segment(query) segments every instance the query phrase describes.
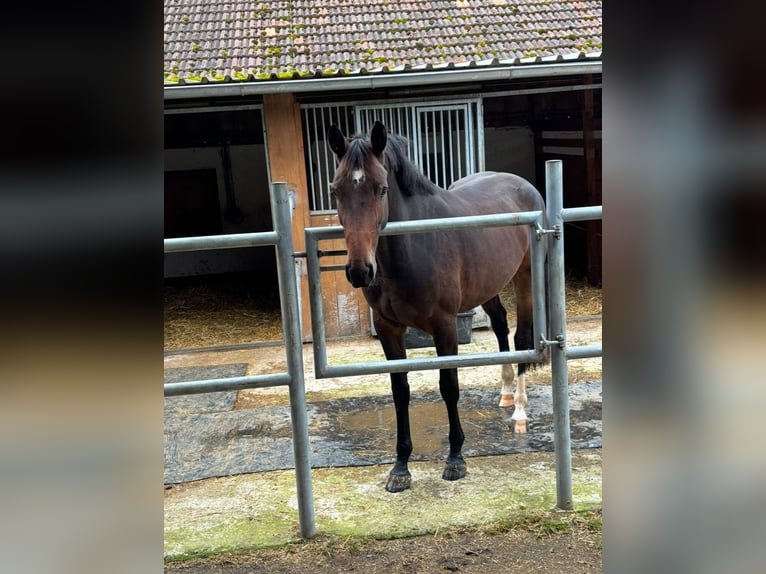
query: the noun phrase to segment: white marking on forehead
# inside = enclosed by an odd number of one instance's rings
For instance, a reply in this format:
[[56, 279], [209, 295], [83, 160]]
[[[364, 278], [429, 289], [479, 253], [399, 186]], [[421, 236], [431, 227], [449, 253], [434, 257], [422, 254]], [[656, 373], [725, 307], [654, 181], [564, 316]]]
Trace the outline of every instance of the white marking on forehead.
[[354, 184], [358, 184], [364, 181], [365, 179], [365, 174], [364, 170], [360, 169], [355, 169], [352, 173], [352, 179], [354, 183]]

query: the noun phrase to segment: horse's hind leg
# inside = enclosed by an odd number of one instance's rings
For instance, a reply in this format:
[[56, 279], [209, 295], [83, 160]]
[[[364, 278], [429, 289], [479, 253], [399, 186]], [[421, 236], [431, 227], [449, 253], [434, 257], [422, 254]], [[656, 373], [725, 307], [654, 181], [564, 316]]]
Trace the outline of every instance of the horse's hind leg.
[[[509, 333], [506, 310], [501, 303], [499, 294], [483, 304], [482, 307], [489, 316], [492, 328], [496, 336], [500, 352], [506, 352], [510, 350], [508, 337]], [[501, 368], [502, 383], [500, 400], [498, 406], [504, 408], [510, 407], [514, 404], [513, 395], [513, 387], [514, 373], [512, 364], [503, 364]]]
[[[515, 294], [517, 323], [514, 338], [514, 344], [516, 351], [534, 349], [533, 319], [532, 308], [533, 308], [531, 274], [530, 256], [528, 252], [519, 270], [513, 280]], [[515, 422], [515, 432], [521, 434], [526, 433], [527, 416], [525, 411], [527, 404], [525, 373], [530, 366], [526, 363], [518, 363], [518, 377], [514, 399], [515, 408], [512, 418]]]
[[[439, 389], [447, 409], [449, 425], [449, 438], [450, 448], [442, 478], [446, 480], [457, 480], [466, 476], [467, 468], [462, 455], [462, 446], [464, 442], [464, 435], [461, 425], [458, 410], [459, 390], [457, 369], [440, 369]], [[435, 342], [436, 349], [438, 356], [451, 355], [456, 355], [458, 351], [457, 322], [453, 316], [451, 321], [445, 320], [444, 324], [434, 329], [433, 337]]]
[[[412, 451], [412, 446], [408, 410], [410, 395], [407, 373], [390, 373], [392, 393], [395, 407], [397, 426], [396, 461], [387, 481], [386, 490], [390, 492], [400, 492], [411, 487], [411, 475], [408, 469], [408, 460]], [[404, 342], [405, 327], [390, 322], [380, 318], [376, 313], [374, 321], [375, 328], [387, 359], [389, 360], [406, 358], [406, 350]]]

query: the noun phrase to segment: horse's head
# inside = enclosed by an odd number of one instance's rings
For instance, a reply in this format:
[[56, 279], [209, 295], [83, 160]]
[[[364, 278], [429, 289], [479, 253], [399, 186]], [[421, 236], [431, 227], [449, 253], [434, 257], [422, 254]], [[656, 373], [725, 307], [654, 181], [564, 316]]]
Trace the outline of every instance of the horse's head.
[[345, 137], [335, 125], [331, 126], [328, 133], [329, 144], [339, 161], [331, 186], [332, 193], [335, 198], [340, 222], [343, 227], [348, 255], [346, 266], [346, 277], [354, 287], [366, 287], [373, 281], [377, 270], [376, 251], [380, 232], [388, 222], [388, 194], [387, 171], [383, 154], [387, 140], [386, 130], [382, 123], [375, 122], [369, 139], [363, 136]]

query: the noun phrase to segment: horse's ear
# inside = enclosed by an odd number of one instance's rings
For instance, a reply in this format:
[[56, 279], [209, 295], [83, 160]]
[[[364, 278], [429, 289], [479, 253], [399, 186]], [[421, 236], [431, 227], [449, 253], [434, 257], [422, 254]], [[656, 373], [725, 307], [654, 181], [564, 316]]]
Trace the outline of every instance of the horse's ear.
[[372, 129], [370, 139], [373, 153], [377, 156], [381, 155], [386, 146], [387, 138], [387, 134], [385, 126], [380, 121], [376, 121]]
[[328, 134], [329, 144], [331, 149], [340, 160], [346, 152], [347, 145], [347, 141], [345, 137], [337, 126], [334, 124], [329, 127]]

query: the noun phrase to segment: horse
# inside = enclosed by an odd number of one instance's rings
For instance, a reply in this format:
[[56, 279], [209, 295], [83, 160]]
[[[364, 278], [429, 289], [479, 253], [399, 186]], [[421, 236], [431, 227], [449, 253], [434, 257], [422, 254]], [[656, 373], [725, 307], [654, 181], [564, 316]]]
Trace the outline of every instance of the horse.
[[[498, 295], [509, 282], [513, 282], [517, 315], [514, 343], [517, 350], [533, 348], [530, 236], [528, 227], [510, 226], [386, 236], [379, 236], [388, 222], [473, 215], [544, 210], [544, 201], [538, 190], [521, 176], [496, 172], [480, 172], [457, 181], [446, 190], [433, 183], [407, 158], [407, 139], [391, 133], [377, 120], [368, 135], [345, 136], [335, 124], [328, 129], [328, 144], [339, 161], [330, 187], [346, 243], [347, 258], [345, 276], [354, 288], [360, 288], [373, 312], [373, 323], [387, 360], [406, 359], [405, 328], [414, 327], [432, 335], [438, 356], [458, 354], [457, 315], [481, 305], [488, 315], [501, 352], [509, 350], [507, 314]], [[412, 450], [408, 408], [411, 395], [406, 373], [389, 374], [396, 415], [396, 460], [385, 487], [388, 492], [399, 492], [412, 487], [408, 463]], [[462, 452], [464, 437], [458, 410], [459, 391], [457, 368], [440, 369], [439, 389], [447, 410], [449, 426], [449, 450], [442, 478], [453, 482], [466, 476], [467, 468]], [[526, 397], [525, 372], [538, 365], [520, 362], [515, 392], [513, 364], [501, 365], [500, 407], [514, 406], [515, 432], [526, 432]]]

